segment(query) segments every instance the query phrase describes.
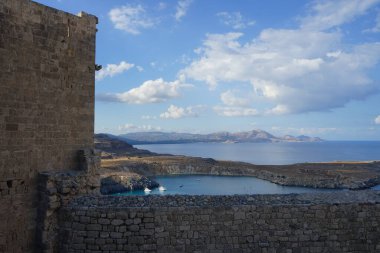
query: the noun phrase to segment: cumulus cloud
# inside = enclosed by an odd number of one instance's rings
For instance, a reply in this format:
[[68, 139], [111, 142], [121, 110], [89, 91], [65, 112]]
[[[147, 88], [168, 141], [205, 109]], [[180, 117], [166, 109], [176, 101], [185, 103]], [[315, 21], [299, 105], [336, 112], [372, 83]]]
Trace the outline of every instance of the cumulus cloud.
[[114, 25], [115, 28], [126, 32], [135, 35], [140, 34], [142, 29], [146, 29], [154, 26], [155, 22], [153, 19], [146, 14], [146, 10], [140, 5], [135, 6], [129, 5], [124, 6], [112, 9], [110, 11], [108, 14], [110, 19]]
[[160, 114], [160, 118], [165, 119], [178, 119], [186, 117], [197, 117], [199, 116], [198, 111], [200, 109], [204, 107], [200, 105], [196, 106], [190, 106], [185, 108], [181, 107], [178, 107], [174, 105], [170, 105], [166, 112]]
[[149, 125], [142, 125], [140, 126], [128, 123], [123, 125], [118, 126], [118, 130], [120, 131], [129, 132], [144, 131], [142, 132], [149, 131], [161, 131], [162, 129], [163, 128]]
[[[181, 71], [183, 75], [194, 80], [206, 82], [212, 90], [221, 82], [226, 83], [250, 83], [255, 94], [251, 99], [252, 103], [259, 100], [264, 101], [267, 108], [262, 113], [282, 114], [329, 110], [334, 108], [343, 106], [351, 100], [362, 99], [378, 91], [378, 85], [370, 77], [369, 72], [376, 67], [380, 59], [380, 42], [353, 45], [346, 45], [343, 41], [343, 36], [339, 29], [325, 31], [321, 30], [334, 27], [324, 20], [333, 20], [332, 9], [338, 12], [332, 24], [340, 25], [351, 20], [355, 17], [364, 13], [377, 1], [328, 1], [316, 5], [312, 8], [316, 14], [302, 19], [299, 29], [264, 29], [256, 38], [244, 44], [240, 42], [243, 37], [243, 33], [210, 34], [207, 35], [202, 47], [197, 50], [199, 57]], [[347, 11], [335, 9], [339, 7]], [[343, 3], [348, 3], [346, 8]]]
[[257, 110], [253, 108], [241, 107], [236, 107], [220, 106], [216, 106], [215, 105], [214, 110], [217, 114], [221, 116], [232, 117], [237, 117], [254, 116], [258, 115], [258, 111]]
[[179, 21], [187, 14], [188, 9], [193, 1], [194, 0], [179, 0], [177, 4], [175, 16], [175, 18], [178, 22]]
[[374, 119], [375, 124], [379, 124], [380, 126], [380, 115], [378, 116]]
[[191, 85], [183, 83], [179, 80], [171, 82], [167, 82], [160, 78], [159, 79], [146, 81], [138, 87], [130, 90], [123, 93], [105, 94], [98, 95], [97, 98], [102, 101], [115, 102], [121, 102], [131, 104], [138, 104], [159, 103], [164, 102], [170, 99], [176, 98], [180, 96], [180, 90], [187, 87], [191, 87]]
[[134, 64], [129, 63], [124, 61], [122, 61], [118, 64], [106, 64], [108, 65], [97, 72], [96, 73], [96, 80], [100, 81], [101, 80], [107, 77], [112, 77], [115, 75], [121, 74], [122, 73], [134, 67]]
[[255, 24], [255, 21], [245, 19], [240, 12], [220, 12], [216, 14], [220, 19], [221, 22], [226, 25], [233, 28], [234, 29], [243, 29], [249, 26], [251, 26]]

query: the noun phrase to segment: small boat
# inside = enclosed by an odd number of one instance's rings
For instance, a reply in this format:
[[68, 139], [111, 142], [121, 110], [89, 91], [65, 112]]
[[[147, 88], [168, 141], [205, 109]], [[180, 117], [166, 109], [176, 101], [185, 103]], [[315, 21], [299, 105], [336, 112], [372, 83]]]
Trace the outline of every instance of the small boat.
[[144, 190], [145, 193], [148, 193], [152, 191], [150, 189], [146, 187]]
[[158, 191], [166, 191], [166, 188], [162, 186], [161, 185], [158, 189], [160, 190]]

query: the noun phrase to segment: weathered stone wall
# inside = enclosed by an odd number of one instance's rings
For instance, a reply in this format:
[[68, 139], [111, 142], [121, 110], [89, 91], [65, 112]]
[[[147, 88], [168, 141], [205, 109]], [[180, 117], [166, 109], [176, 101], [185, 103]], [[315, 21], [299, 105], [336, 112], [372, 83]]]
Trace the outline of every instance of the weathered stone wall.
[[58, 247], [60, 238], [59, 237], [59, 220], [60, 208], [64, 206], [74, 198], [80, 195], [99, 194], [100, 192], [100, 169], [100, 155], [96, 153], [93, 149], [80, 150], [80, 166], [81, 170], [75, 170], [60, 172], [46, 172], [39, 175], [38, 187], [39, 195], [39, 203], [37, 217], [37, 226], [35, 244], [35, 252], [50, 253], [59, 252]]
[[73, 253], [90, 252], [166, 252], [284, 252], [288, 253], [309, 252], [380, 252], [380, 192], [364, 191], [362, 192], [345, 192], [322, 194], [277, 195], [193, 196], [99, 197], [84, 197], [76, 199], [61, 212], [61, 251]]
[[37, 194], [37, 176], [39, 172], [78, 169], [78, 149], [93, 148], [94, 88], [94, 80], [96, 17], [83, 13], [78, 16], [73, 15], [35, 3], [29, 0], [0, 0], [0, 218], [0, 252], [30, 252], [34, 247], [38, 199]]

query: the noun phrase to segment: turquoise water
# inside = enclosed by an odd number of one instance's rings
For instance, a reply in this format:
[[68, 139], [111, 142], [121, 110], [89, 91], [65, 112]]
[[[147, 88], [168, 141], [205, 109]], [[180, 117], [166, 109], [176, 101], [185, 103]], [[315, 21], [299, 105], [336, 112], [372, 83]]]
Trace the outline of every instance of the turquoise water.
[[278, 194], [301, 193], [338, 191], [337, 190], [327, 189], [319, 189], [300, 187], [281, 186], [270, 182], [252, 177], [234, 176], [217, 176], [195, 175], [176, 175], [172, 176], [160, 176], [153, 179], [166, 188], [166, 191], [159, 191], [158, 189], [154, 189], [149, 193], [145, 193], [143, 190], [123, 193], [118, 195], [128, 196], [129, 195], [141, 195], [158, 194], [162, 195], [173, 194], [196, 195], [222, 195], [245, 194]]
[[156, 153], [182, 155], [210, 158], [221, 160], [242, 161], [262, 165], [269, 164], [276, 165], [309, 162], [342, 161], [365, 160], [380, 160], [380, 141], [325, 141], [327, 142], [305, 143], [293, 143], [289, 142], [279, 143], [236, 143], [232, 144], [216, 143], [201, 143], [179, 144], [165, 144], [143, 145], [136, 145], [136, 147], [149, 150]]

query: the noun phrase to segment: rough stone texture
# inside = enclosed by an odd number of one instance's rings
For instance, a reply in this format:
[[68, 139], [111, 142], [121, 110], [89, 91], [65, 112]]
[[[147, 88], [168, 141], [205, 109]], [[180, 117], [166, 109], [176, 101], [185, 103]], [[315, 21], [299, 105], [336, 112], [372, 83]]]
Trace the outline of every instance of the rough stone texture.
[[59, 227], [59, 210], [68, 203], [75, 197], [81, 195], [92, 195], [100, 193], [100, 176], [99, 172], [100, 166], [100, 155], [93, 150], [80, 150], [80, 171], [75, 170], [63, 172], [47, 172], [39, 174], [39, 182], [38, 186], [39, 196], [39, 202], [37, 218], [36, 249], [39, 252], [58, 252], [58, 243], [59, 239], [58, 235]]
[[156, 181], [141, 175], [133, 173], [119, 172], [110, 172], [102, 174], [100, 181], [101, 184], [100, 191], [103, 194], [112, 194], [124, 192], [134, 190], [143, 190], [146, 188], [153, 189], [158, 187], [160, 185]]
[[380, 193], [372, 191], [361, 191], [359, 192], [349, 192], [314, 194], [209, 196], [163, 196], [133, 197], [83, 197], [76, 199], [62, 210], [61, 221], [61, 252], [79, 253], [88, 252], [243, 252], [289, 252], [293, 253], [304, 252], [380, 252]]
[[80, 169], [78, 155], [80, 149], [93, 148], [94, 86], [96, 17], [83, 13], [78, 16], [73, 15], [26, 0], [0, 0], [0, 218], [0, 252], [30, 252], [34, 248], [38, 199], [37, 188], [37, 174], [44, 171], [60, 171]]

